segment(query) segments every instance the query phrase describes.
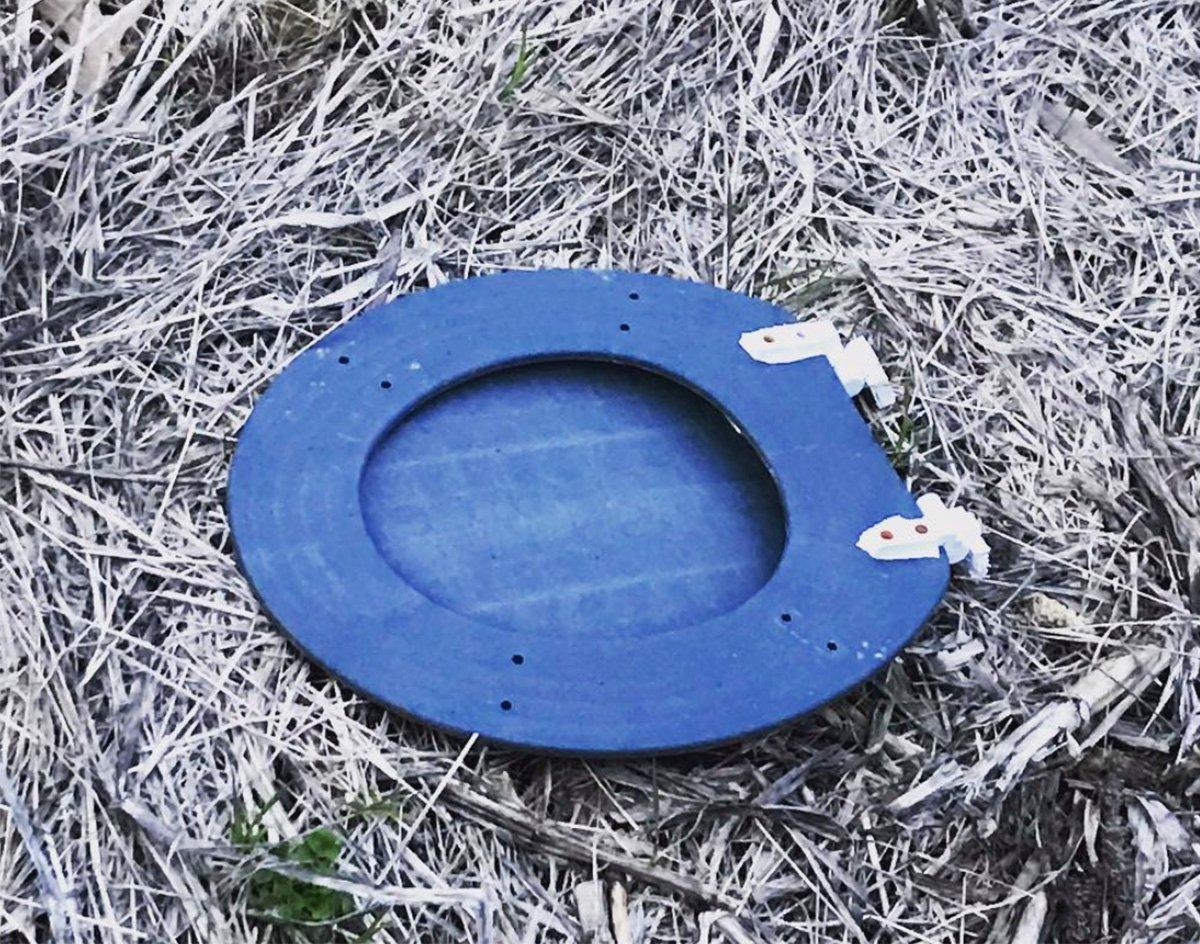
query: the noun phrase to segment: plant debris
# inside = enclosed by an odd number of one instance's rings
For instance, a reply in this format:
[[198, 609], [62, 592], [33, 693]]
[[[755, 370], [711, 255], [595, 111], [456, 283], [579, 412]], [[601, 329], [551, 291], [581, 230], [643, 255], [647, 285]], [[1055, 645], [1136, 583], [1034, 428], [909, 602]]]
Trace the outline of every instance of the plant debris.
[[[469, 941], [768, 942], [1187, 942], [1199, 939], [1200, 403], [1200, 134], [1199, 11], [1189, 4], [792, 0], [667, 4], [638, 0], [557, 4], [246, 0], [20, 0], [0, 12], [0, 939], [7, 941]], [[991, 576], [959, 578], [915, 642], [876, 678], [809, 716], [756, 739], [688, 756], [605, 762], [533, 757], [447, 737], [374, 706], [316, 668], [270, 624], [237, 568], [221, 498], [231, 450], [257, 396], [294, 354], [368, 306], [410, 291], [508, 267], [616, 266], [694, 279], [765, 297], [867, 336], [906, 395], [891, 408], [861, 407], [914, 490], [972, 510], [990, 527]]]

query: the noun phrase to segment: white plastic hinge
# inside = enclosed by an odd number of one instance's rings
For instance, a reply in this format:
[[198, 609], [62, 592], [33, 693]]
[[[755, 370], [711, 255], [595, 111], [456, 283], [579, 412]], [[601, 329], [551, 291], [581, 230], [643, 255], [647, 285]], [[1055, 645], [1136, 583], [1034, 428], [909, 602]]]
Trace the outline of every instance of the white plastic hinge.
[[862, 532], [856, 545], [877, 560], [895, 560], [938, 557], [944, 548], [951, 564], [966, 560], [973, 576], [986, 576], [989, 562], [989, 548], [983, 537], [983, 526], [976, 516], [962, 509], [948, 508], [934, 494], [919, 497], [916, 503], [921, 513], [920, 518], [908, 518], [899, 515], [888, 517]]
[[868, 386], [878, 406], [885, 407], [895, 402], [896, 395], [875, 352], [865, 339], [856, 336], [844, 345], [834, 325], [829, 320], [771, 326], [742, 334], [738, 343], [753, 359], [766, 364], [785, 364], [821, 356], [830, 362], [848, 395], [855, 396]]

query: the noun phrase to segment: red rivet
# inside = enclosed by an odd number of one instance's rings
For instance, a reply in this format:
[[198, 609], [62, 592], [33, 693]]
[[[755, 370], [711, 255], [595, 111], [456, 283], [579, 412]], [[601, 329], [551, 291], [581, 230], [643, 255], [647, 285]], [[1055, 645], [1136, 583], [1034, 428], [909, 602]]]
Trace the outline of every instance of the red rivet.
[[919, 534], [927, 534], [928, 530], [927, 526], [923, 524], [919, 524], [915, 526], [915, 531]]
[[893, 533], [889, 530], [884, 530], [880, 532], [880, 537], [884, 540], [890, 540], [894, 537]]

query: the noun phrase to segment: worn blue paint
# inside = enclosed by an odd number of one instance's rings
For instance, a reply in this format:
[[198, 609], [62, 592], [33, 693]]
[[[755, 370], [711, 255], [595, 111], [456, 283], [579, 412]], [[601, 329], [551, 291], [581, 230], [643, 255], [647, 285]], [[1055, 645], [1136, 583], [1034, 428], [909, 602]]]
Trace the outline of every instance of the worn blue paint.
[[737, 344], [739, 333], [789, 319], [768, 303], [702, 285], [642, 274], [547, 270], [472, 278], [398, 300], [357, 317], [297, 358], [263, 395], [242, 432], [228, 482], [230, 518], [242, 565], [270, 613], [305, 652], [340, 678], [392, 708], [450, 730], [541, 750], [577, 753], [628, 753], [691, 748], [769, 728], [824, 703], [881, 667], [918, 629], [943, 594], [949, 572], [945, 559], [879, 562], [854, 547], [859, 532], [890, 514], [915, 514], [916, 506], [823, 358], [775, 367], [754, 362]]

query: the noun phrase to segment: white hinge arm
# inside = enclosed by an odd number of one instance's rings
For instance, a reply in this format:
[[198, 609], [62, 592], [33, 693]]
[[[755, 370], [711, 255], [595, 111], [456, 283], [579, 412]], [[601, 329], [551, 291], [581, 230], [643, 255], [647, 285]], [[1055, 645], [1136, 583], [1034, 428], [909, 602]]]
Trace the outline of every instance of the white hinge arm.
[[864, 338], [854, 336], [841, 350], [830, 357], [831, 362], [848, 394], [854, 396], [865, 387], [869, 387], [877, 405], [881, 407], [890, 406], [896, 399], [895, 393], [874, 350]]
[[987, 576], [990, 564], [990, 548], [981, 534], [971, 540], [967, 545], [967, 560], [970, 573], [974, 576], [983, 578]]
[[870, 388], [877, 404], [882, 408], [895, 402], [895, 393], [877, 356], [867, 340], [856, 336], [844, 345], [835, 327], [829, 320], [772, 326], [741, 334], [739, 345], [755, 360], [769, 364], [786, 364], [821, 356], [829, 361], [848, 395], [855, 396], [866, 387]]
[[962, 509], [947, 508], [937, 496], [927, 495], [916, 499], [920, 517], [908, 518], [901, 515], [891, 516], [862, 531], [856, 545], [874, 558], [880, 560], [895, 560], [938, 557], [943, 548], [951, 565], [965, 560], [974, 576], [986, 576], [991, 552], [983, 536], [982, 525], [976, 516]]

